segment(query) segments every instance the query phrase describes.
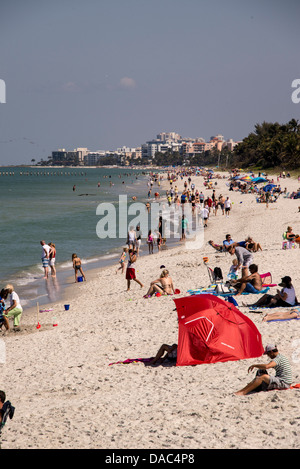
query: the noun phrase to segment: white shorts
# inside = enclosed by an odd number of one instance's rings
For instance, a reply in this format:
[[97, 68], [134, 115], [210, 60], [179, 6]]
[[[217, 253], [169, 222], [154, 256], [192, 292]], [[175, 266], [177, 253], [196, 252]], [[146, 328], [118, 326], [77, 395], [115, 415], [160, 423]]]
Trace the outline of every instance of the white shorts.
[[251, 257], [243, 261], [243, 266], [242, 264], [243, 269], [245, 267], [249, 267], [253, 262], [253, 258]]

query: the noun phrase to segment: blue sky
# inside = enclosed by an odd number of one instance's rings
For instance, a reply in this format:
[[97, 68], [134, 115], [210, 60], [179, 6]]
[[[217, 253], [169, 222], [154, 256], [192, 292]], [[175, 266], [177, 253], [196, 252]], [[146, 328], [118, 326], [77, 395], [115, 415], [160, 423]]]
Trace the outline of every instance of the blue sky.
[[6, 83], [6, 103], [0, 103], [0, 165], [19, 164], [47, 158], [54, 149], [63, 148], [71, 150], [77, 147], [86, 147], [93, 151], [112, 150], [122, 146], [136, 147], [163, 131], [174, 131], [185, 137], [201, 137], [208, 141], [212, 135], [221, 134], [227, 139], [241, 140], [253, 130], [256, 123], [277, 121], [283, 123], [300, 116], [300, 105], [291, 101], [291, 82], [300, 76], [299, 47], [300, 40], [299, 25], [300, 2], [295, 0], [107, 0], [0, 0], [0, 78]]

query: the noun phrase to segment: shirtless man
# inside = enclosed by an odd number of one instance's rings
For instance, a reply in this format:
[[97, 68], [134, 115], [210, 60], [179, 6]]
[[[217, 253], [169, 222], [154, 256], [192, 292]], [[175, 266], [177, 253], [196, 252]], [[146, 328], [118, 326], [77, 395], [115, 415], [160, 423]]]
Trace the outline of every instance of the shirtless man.
[[251, 264], [249, 267], [250, 275], [244, 278], [239, 279], [235, 280], [232, 280], [231, 283], [238, 291], [237, 296], [241, 295], [244, 292], [252, 293], [256, 293], [262, 290], [262, 280], [258, 272], [258, 268], [256, 264]]
[[44, 271], [44, 279], [47, 279], [48, 277], [49, 263], [49, 259], [50, 247], [48, 244], [47, 245], [43, 239], [40, 243], [42, 247], [42, 263]]
[[152, 296], [155, 293], [159, 293], [163, 294], [164, 293], [168, 295], [174, 293], [174, 288], [173, 283], [171, 277], [169, 277], [169, 271], [166, 269], [164, 269], [161, 274], [160, 278], [155, 280], [151, 282], [150, 287], [146, 295], [144, 295], [144, 298], [148, 298]]

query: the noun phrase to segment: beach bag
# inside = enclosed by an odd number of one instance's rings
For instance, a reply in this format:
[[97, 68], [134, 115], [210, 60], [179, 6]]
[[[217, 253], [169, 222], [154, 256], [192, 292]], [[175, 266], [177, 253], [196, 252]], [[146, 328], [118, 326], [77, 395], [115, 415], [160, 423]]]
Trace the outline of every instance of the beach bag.
[[230, 287], [225, 284], [218, 284], [215, 289], [214, 291], [217, 293], [221, 294], [224, 293], [231, 293]]

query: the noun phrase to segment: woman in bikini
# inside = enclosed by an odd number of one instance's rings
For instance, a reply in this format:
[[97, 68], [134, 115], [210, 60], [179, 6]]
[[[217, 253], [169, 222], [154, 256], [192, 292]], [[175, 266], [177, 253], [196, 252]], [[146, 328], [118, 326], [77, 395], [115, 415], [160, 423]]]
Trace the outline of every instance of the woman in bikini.
[[164, 269], [161, 274], [160, 278], [155, 280], [151, 282], [150, 287], [146, 295], [144, 295], [144, 298], [148, 298], [152, 296], [155, 292], [156, 293], [171, 295], [174, 293], [174, 288], [172, 279], [169, 276], [169, 271], [166, 269]]
[[283, 311], [271, 313], [269, 313], [264, 316], [262, 321], [265, 322], [271, 321], [274, 320], [283, 320], [296, 319], [300, 319], [300, 310], [296, 309], [294, 309], [290, 311]]

